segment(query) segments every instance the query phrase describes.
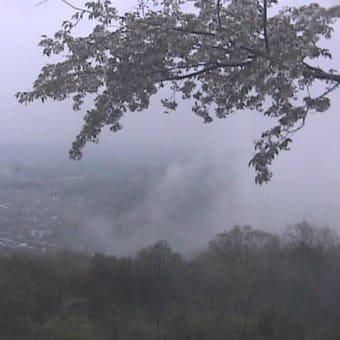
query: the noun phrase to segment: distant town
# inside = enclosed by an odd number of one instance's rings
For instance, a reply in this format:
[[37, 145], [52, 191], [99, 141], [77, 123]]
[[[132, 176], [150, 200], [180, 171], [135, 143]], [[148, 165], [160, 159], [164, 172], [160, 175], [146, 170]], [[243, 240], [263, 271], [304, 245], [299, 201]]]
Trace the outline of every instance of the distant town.
[[[40, 178], [33, 172], [17, 168], [3, 168], [0, 172], [1, 185], [0, 196], [0, 247], [5, 248], [15, 248], [33, 251], [44, 251], [58, 247], [55, 239], [55, 232], [66, 222], [61, 213], [64, 209], [65, 202], [60, 197], [57, 186], [67, 182], [67, 177], [62, 181], [52, 178], [48, 180], [45, 178]], [[75, 181], [78, 179], [70, 179], [69, 182]]]
[[109, 219], [117, 219], [123, 207], [120, 198], [125, 196], [123, 205], [137, 198], [145, 191], [146, 180], [148, 175], [142, 172], [143, 178], [141, 187], [136, 176], [142, 175], [138, 168], [124, 169], [117, 167], [115, 176], [104, 170], [99, 173], [92, 168], [79, 174], [79, 167], [74, 167], [63, 164], [57, 165], [40, 165], [32, 167], [17, 163], [8, 165], [1, 165], [0, 170], [0, 249], [14, 249], [26, 251], [41, 252], [57, 250], [64, 248], [75, 248], [81, 250], [92, 251], [96, 248], [84, 239], [80, 241], [75, 239], [73, 231], [80, 230], [88, 215], [99, 214], [104, 215]]

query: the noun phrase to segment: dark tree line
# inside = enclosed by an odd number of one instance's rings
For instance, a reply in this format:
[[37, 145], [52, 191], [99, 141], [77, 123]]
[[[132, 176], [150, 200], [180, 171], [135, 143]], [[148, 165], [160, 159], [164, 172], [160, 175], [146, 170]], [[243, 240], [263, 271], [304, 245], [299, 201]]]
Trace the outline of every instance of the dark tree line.
[[320, 228], [304, 222], [288, 227], [280, 236], [247, 227], [236, 226], [229, 231], [217, 235], [206, 248], [188, 260], [172, 250], [167, 242], [160, 241], [142, 250], [133, 257], [120, 257], [64, 252], [40, 255], [2, 252], [0, 259], [0, 338], [4, 340], [123, 340], [127, 339], [184, 340], [222, 339], [241, 340], [340, 340], [340, 315], [339, 311], [340, 293], [340, 246], [336, 234], [328, 228]]

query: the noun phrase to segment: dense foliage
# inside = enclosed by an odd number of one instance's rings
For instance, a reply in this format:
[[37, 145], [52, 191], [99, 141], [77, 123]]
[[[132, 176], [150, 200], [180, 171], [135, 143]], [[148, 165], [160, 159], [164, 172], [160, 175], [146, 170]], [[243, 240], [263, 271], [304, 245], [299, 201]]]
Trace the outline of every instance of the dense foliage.
[[[310, 112], [323, 112], [330, 107], [329, 93], [340, 84], [340, 75], [334, 70], [321, 69], [314, 61], [333, 57], [329, 49], [323, 47], [322, 40], [331, 38], [335, 21], [340, 15], [340, 6], [325, 8], [317, 4], [277, 9], [278, 0], [139, 0], [137, 8], [123, 15], [119, 14], [111, 0], [88, 1], [83, 8], [78, 8], [66, 0], [61, 0], [76, 10], [74, 16], [69, 20], [64, 21], [60, 30], [52, 37], [44, 36], [40, 43], [44, 56], [61, 56], [61, 61], [44, 65], [31, 91], [18, 93], [17, 97], [20, 103], [51, 99], [60, 101], [72, 97], [74, 110], [80, 110], [86, 98], [94, 99], [94, 107], [87, 111], [83, 128], [73, 144], [70, 156], [76, 159], [81, 157], [83, 147], [88, 141], [97, 142], [102, 129], [107, 126], [114, 132], [121, 129], [121, 119], [126, 112], [143, 111], [149, 107], [151, 96], [157, 93], [165, 96], [161, 101], [167, 111], [176, 109], [181, 98], [192, 101], [192, 110], [206, 122], [211, 122], [213, 115], [223, 118], [238, 110], [255, 110], [275, 121], [270, 129], [264, 132], [255, 143], [255, 153], [249, 164], [256, 169], [256, 183], [268, 182], [271, 177], [270, 165], [280, 151], [288, 149], [293, 134], [303, 127]], [[93, 21], [93, 31], [84, 37], [77, 36], [75, 29], [83, 19]], [[318, 82], [318, 94], [313, 90]]]
[[40, 255], [31, 255], [15, 253], [1, 253], [0, 262], [0, 339], [5, 340], [77, 340], [131, 340], [135, 339], [200, 340], [238, 339], [261, 340], [335, 340], [340, 338], [339, 313], [340, 291], [340, 246], [335, 233], [326, 228], [316, 228], [305, 222], [290, 226], [281, 237], [247, 227], [236, 227], [215, 237], [204, 251], [198, 253], [189, 260], [174, 252], [164, 240], [140, 251], [136, 256], [119, 258], [113, 256], [77, 254], [69, 252]]

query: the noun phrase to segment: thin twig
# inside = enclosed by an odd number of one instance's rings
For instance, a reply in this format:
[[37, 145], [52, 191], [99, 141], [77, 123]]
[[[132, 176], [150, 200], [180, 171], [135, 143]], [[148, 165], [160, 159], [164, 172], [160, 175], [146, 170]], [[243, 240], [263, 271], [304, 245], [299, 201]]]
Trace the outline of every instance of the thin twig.
[[326, 96], [333, 91], [338, 87], [340, 86], [340, 82], [335, 83], [332, 87], [331, 87], [328, 89], [322, 94], [317, 97], [317, 99], [320, 99]]
[[80, 12], [92, 14], [93, 12], [89, 10], [82, 8], [78, 7], [74, 5], [70, 2], [67, 0], [60, 0], [64, 3], [73, 9], [77, 11], [81, 11]]
[[39, 2], [34, 6], [37, 7], [49, 1], [47, 0], [43, 0]]
[[221, 20], [220, 11], [221, 4], [220, 0], [218, 0], [217, 3], [217, 14], [219, 29], [220, 31], [222, 28], [222, 24]]
[[286, 131], [286, 135], [281, 138], [280, 141], [284, 141], [285, 139], [290, 137], [294, 135], [294, 134], [302, 129], [305, 125], [306, 118], [307, 116], [307, 111], [300, 125], [294, 129], [290, 130], [289, 129]]

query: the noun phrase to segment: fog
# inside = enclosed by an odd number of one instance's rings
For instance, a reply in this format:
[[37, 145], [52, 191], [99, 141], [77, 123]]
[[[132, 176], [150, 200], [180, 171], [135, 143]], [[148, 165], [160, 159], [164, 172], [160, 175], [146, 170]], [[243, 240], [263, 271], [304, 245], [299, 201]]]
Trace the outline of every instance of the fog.
[[[254, 171], [247, 165], [253, 153], [253, 142], [265, 128], [268, 123], [255, 112], [239, 112], [223, 120], [216, 120], [207, 126], [190, 111], [190, 103], [183, 103], [176, 112], [165, 116], [156, 96], [147, 112], [127, 114], [123, 121], [124, 129], [114, 135], [104, 132], [98, 145], [89, 145], [85, 150], [84, 161], [80, 161], [80, 166], [86, 167], [97, 154], [108, 160], [115, 155], [132, 166], [137, 162], [146, 166], [161, 159], [165, 170], [154, 181], [141, 202], [123, 216], [127, 231], [119, 238], [111, 230], [112, 223], [106, 216], [92, 215], [84, 225], [84, 237], [91, 238], [102, 245], [123, 251], [128, 248], [136, 249], [159, 239], [170, 239], [176, 247], [194, 247], [220, 231], [231, 228], [235, 224], [248, 224], [265, 230], [280, 231], [287, 225], [304, 219], [319, 225], [326, 225], [340, 232], [340, 140], [339, 89], [332, 94], [332, 108], [325, 113], [312, 115], [308, 119], [305, 128], [296, 135], [290, 151], [282, 153], [273, 165], [274, 176], [270, 184], [259, 186], [254, 183]], [[56, 31], [63, 20], [72, 14], [72, 10], [57, 0], [51, 0], [39, 6], [35, 6], [36, 0], [13, 0], [5, 2], [0, 16], [1, 61], [0, 65], [1, 81], [0, 145], [10, 153], [13, 160], [20, 158], [16, 152], [37, 149], [49, 159], [66, 159], [69, 147], [82, 124], [81, 113], [72, 111], [70, 103], [35, 103], [29, 106], [19, 106], [14, 97], [15, 92], [29, 89], [41, 66], [48, 61], [42, 57], [37, 44], [42, 34], [51, 34]], [[331, 64], [335, 69], [340, 63], [340, 28], [338, 23], [332, 43], [333, 60]], [[305, 3], [305, 1], [282, 1], [283, 5]], [[130, 8], [132, 1], [125, 1], [125, 9]], [[336, 4], [336, 1], [323, 1], [322, 4]], [[83, 1], [73, 1], [81, 6]], [[5, 156], [0, 154], [0, 164]]]

